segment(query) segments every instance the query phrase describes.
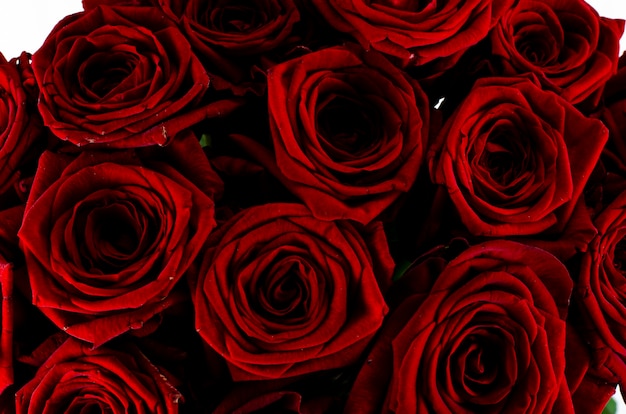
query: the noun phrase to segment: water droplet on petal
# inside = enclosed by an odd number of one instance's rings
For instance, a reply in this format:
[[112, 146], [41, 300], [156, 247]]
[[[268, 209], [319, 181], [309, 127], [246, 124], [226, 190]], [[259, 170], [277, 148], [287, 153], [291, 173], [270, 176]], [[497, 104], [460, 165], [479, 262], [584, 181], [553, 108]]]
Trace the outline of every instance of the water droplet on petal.
[[130, 329], [140, 329], [143, 327], [144, 323], [144, 322], [140, 320], [141, 321], [135, 321], [130, 323]]

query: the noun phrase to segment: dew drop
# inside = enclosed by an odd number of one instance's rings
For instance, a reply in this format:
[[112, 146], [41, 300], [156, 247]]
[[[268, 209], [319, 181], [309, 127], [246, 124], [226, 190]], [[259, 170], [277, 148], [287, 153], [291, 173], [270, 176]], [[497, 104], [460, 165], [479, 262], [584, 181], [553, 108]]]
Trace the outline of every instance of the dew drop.
[[170, 393], [169, 397], [172, 402], [175, 403], [179, 403], [180, 398], [181, 400], [181, 395], [176, 393]]
[[140, 320], [141, 321], [135, 321], [130, 323], [130, 329], [134, 329], [134, 330], [143, 328], [144, 322]]

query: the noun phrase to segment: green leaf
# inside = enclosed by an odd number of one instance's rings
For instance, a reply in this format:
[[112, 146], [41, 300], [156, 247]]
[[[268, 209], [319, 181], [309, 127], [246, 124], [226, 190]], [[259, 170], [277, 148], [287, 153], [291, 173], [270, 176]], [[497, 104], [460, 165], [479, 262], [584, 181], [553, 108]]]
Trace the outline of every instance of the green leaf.
[[392, 280], [396, 281], [401, 278], [404, 274], [409, 268], [411, 266], [412, 262], [407, 260], [403, 260], [398, 263], [397, 264], [395, 268], [394, 273]]
[[210, 148], [212, 143], [211, 140], [211, 136], [208, 134], [202, 134], [201, 138], [200, 138], [199, 142], [202, 148], [208, 147]]
[[617, 411], [617, 404], [615, 400], [615, 397], [612, 397], [607, 403], [605, 407], [602, 412], [602, 414], [615, 414]]

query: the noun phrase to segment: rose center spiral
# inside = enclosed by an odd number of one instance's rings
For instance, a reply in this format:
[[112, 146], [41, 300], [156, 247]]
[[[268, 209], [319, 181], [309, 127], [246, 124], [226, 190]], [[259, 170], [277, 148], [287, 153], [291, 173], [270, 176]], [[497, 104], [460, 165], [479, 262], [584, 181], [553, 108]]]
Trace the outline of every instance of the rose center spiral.
[[525, 168], [526, 152], [523, 145], [524, 139], [515, 133], [511, 134], [506, 131], [496, 131], [487, 141], [480, 156], [479, 164], [484, 168], [492, 179], [503, 186], [508, 186], [516, 180], [521, 175]]
[[99, 97], [103, 98], [123, 82], [134, 70], [136, 66], [136, 57], [131, 54], [125, 53], [99, 53], [91, 57], [82, 74], [82, 84], [85, 89]]
[[216, 2], [208, 2], [195, 12], [194, 19], [202, 26], [224, 33], [244, 33], [252, 31], [256, 29], [264, 24], [264, 17], [263, 13], [259, 13], [253, 2], [237, 1], [231, 2], [220, 1]]
[[308, 305], [310, 293], [306, 282], [307, 276], [313, 270], [298, 258], [288, 258], [280, 261], [267, 272], [263, 281], [263, 287], [258, 299], [258, 305], [261, 311], [266, 317], [283, 321], [291, 319], [297, 319], [306, 315], [308, 311]]
[[514, 363], [514, 357], [510, 354], [511, 344], [497, 327], [490, 326], [494, 321], [487, 324], [479, 324], [470, 328], [468, 333], [461, 341], [449, 360], [450, 366], [448, 371], [451, 378], [460, 379], [455, 384], [452, 392], [458, 395], [461, 399], [480, 406], [497, 404], [505, 399], [516, 382], [516, 367]]
[[341, 153], [357, 154], [365, 151], [372, 147], [379, 139], [381, 122], [379, 112], [373, 108], [352, 98], [344, 97], [337, 97], [321, 107], [317, 115], [318, 132], [323, 139], [323, 144], [329, 155], [335, 159], [340, 158]]
[[528, 10], [517, 15], [513, 24], [514, 37], [513, 41], [516, 50], [523, 58], [532, 64], [539, 67], [551, 65], [558, 61], [562, 50], [564, 46], [564, 34], [558, 16], [555, 15], [554, 11], [544, 5], [538, 5], [536, 9]]
[[150, 246], [154, 237], [151, 228], [152, 224], [145, 214], [131, 203], [126, 202], [102, 201], [94, 203], [85, 203], [76, 213], [72, 228], [76, 238], [75, 242], [79, 247], [80, 258], [83, 268], [94, 274], [114, 274], [125, 268], [143, 254]]

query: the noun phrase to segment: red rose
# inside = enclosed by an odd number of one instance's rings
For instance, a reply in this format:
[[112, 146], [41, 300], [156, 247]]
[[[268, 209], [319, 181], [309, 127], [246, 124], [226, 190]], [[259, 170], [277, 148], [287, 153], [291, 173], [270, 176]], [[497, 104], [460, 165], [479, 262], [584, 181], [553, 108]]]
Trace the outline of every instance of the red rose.
[[32, 145], [41, 129], [41, 120], [31, 110], [28, 93], [23, 86], [23, 81], [28, 82], [28, 78], [23, 80], [20, 66], [28, 66], [28, 58], [25, 54], [21, 56], [20, 62], [15, 58], [8, 63], [0, 53], [0, 194], [4, 193], [18, 178], [18, 172], [26, 157], [32, 154], [28, 152], [33, 150]]
[[[170, 292], [196, 255], [215, 224], [213, 216], [213, 200], [170, 165], [176, 160], [176, 154], [169, 157], [167, 162], [143, 160], [132, 151], [111, 153], [84, 152], [74, 159], [60, 154], [46, 153], [42, 156], [28, 201], [19, 235], [22, 249], [25, 255], [34, 303], [57, 325], [73, 336], [99, 345], [117, 335], [139, 327], [151, 317], [171, 304]], [[186, 161], [199, 176], [212, 172], [195, 138], [189, 135], [187, 140], [174, 143], [167, 148], [171, 152], [178, 151], [186, 155]], [[202, 177], [210, 183], [210, 177]]]
[[592, 96], [596, 104], [605, 83], [617, 69], [617, 62], [619, 50], [619, 41], [624, 29], [624, 21], [598, 17], [598, 13], [583, 0], [562, 1], [558, 0], [548, 0], [540, 2], [532, 0], [521, 0], [517, 6], [507, 10], [491, 34], [491, 39], [493, 54], [502, 58], [506, 75], [529, 73], [535, 74], [543, 86], [556, 92], [568, 101], [579, 103]]
[[167, 377], [142, 354], [131, 346], [125, 351], [103, 347], [94, 349], [85, 344], [73, 339], [68, 339], [43, 364], [32, 379], [16, 393], [16, 413], [21, 414], [44, 414], [97, 412], [117, 414], [127, 413], [148, 414], [171, 414], [178, 413], [178, 404], [182, 397], [178, 391], [172, 386]]
[[432, 181], [445, 187], [464, 224], [473, 235], [492, 236], [529, 235], [550, 231], [561, 231], [569, 219], [607, 139], [608, 131], [600, 121], [584, 117], [569, 103], [552, 92], [543, 91], [528, 78], [489, 78], [480, 80], [445, 125], [429, 151], [429, 165]]
[[267, 204], [245, 210], [232, 218], [210, 237], [199, 268], [190, 273], [196, 316], [196, 328], [203, 339], [225, 359], [235, 380], [282, 378], [349, 365], [356, 360], [380, 326], [387, 309], [379, 285], [385, 288], [390, 282], [393, 264], [380, 223], [372, 226], [371, 232], [365, 239], [350, 222], [326, 222], [315, 219], [304, 206], [295, 204]]
[[205, 48], [221, 48], [224, 53], [235, 56], [240, 55], [260, 54], [268, 51], [280, 45], [289, 35], [293, 26], [299, 19], [299, 13], [293, 0], [264, 0], [253, 3], [229, 3], [218, 0], [203, 1], [195, 0], [161, 0], [179, 18], [194, 47]]
[[594, 221], [598, 231], [596, 238], [590, 243], [589, 249], [582, 259], [581, 269], [576, 290], [578, 294], [576, 297], [586, 318], [585, 336], [595, 350], [607, 347], [614, 353], [605, 364], [621, 376], [621, 381], [626, 381], [626, 333], [624, 329], [626, 322], [626, 289], [624, 285], [626, 270], [626, 192], [622, 192]]
[[391, 314], [359, 374], [347, 402], [346, 412], [371, 413], [446, 413], [524, 412], [529, 413], [572, 412], [572, 404], [565, 377], [566, 316], [572, 285], [571, 279], [564, 265], [544, 250], [504, 240], [497, 240], [468, 248], [449, 261], [443, 255], [451, 254], [451, 249], [442, 249], [415, 264], [402, 278], [400, 289], [405, 297]]
[[165, 10], [173, 14], [199, 57], [211, 75], [214, 88], [219, 89], [231, 88], [236, 94], [242, 94], [251, 88], [260, 93], [259, 85], [265, 83], [265, 76], [261, 83], [254, 84], [255, 71], [260, 72], [255, 66], [260, 64], [259, 57], [265, 55], [281, 46], [285, 46], [293, 33], [295, 24], [300, 21], [300, 14], [293, 0], [258, 0], [254, 2], [227, 2], [220, 0], [162, 0], [161, 5]]
[[344, 47], [336, 47], [318, 51], [273, 67], [269, 73], [268, 84], [269, 114], [275, 155], [249, 139], [243, 145], [254, 156], [282, 180], [283, 184], [306, 204], [316, 217], [327, 220], [348, 218], [365, 224], [374, 219], [413, 184], [421, 164], [428, 136], [428, 101], [418, 84], [376, 52], [356, 52]]
[[209, 78], [184, 36], [172, 21], [154, 7], [120, 7], [100, 6], [91, 10], [66, 17], [52, 31], [41, 48], [33, 56], [33, 68], [40, 90], [39, 108], [45, 123], [57, 137], [77, 145], [100, 143], [116, 148], [141, 146], [155, 144], [164, 145], [177, 133], [209, 116], [222, 114], [231, 109], [232, 103], [217, 102], [207, 107], [196, 108], [198, 102], [209, 86]]
[[458, 58], [463, 51], [485, 38], [502, 13], [515, 4], [516, 0], [495, 1], [491, 0], [450, 0], [441, 2], [431, 1], [426, 2], [381, 0], [372, 1], [360, 0], [313, 0], [313, 2], [329, 23], [337, 29], [350, 34], [366, 49], [372, 48], [399, 60], [403, 66], [412, 65], [419, 66], [439, 58]]

